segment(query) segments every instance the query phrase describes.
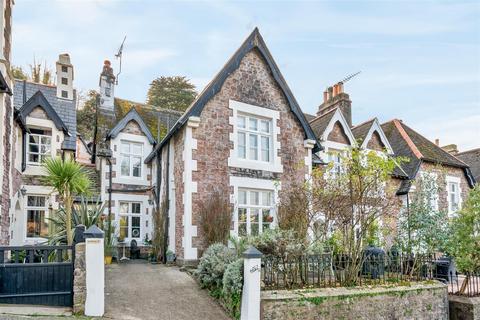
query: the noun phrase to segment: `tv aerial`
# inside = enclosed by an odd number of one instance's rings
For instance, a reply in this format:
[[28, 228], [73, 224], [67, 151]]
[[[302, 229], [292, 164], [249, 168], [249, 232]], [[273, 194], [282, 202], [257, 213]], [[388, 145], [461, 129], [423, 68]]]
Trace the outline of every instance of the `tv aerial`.
[[126, 36], [125, 36], [121, 44], [121, 45], [118, 50], [117, 54], [115, 54], [115, 56], [118, 60], [119, 58], [119, 71], [116, 75], [116, 83], [114, 84], [118, 85], [118, 76], [120, 75], [122, 68], [122, 57], [124, 45], [126, 38]]

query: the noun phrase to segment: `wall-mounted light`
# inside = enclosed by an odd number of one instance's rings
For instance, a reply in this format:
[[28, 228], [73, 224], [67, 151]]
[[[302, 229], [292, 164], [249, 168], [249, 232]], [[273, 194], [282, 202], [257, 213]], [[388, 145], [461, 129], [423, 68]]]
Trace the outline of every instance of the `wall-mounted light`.
[[23, 185], [22, 187], [19, 191], [19, 195], [21, 195], [23, 197], [26, 195], [27, 191], [25, 187]]

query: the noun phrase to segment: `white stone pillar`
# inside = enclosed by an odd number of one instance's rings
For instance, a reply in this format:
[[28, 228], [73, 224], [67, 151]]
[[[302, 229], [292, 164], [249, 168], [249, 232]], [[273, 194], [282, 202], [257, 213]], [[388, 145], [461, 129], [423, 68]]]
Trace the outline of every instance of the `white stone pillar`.
[[86, 291], [85, 314], [87, 316], [97, 316], [99, 317], [104, 315], [104, 289], [105, 285], [104, 268], [104, 232], [94, 225], [85, 231], [84, 235], [85, 239], [85, 257], [86, 279]]
[[260, 287], [261, 265], [261, 261], [262, 253], [254, 247], [251, 247], [243, 253], [244, 261], [244, 280], [242, 296], [241, 311], [241, 320], [260, 320]]

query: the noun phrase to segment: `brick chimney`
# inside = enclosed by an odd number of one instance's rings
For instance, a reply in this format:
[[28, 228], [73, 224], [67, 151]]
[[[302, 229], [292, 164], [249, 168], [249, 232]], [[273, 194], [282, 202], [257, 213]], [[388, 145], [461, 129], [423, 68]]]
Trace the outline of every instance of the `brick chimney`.
[[339, 108], [348, 123], [351, 128], [352, 122], [351, 101], [348, 94], [344, 92], [343, 82], [338, 82], [338, 83], [330, 87], [325, 90], [323, 95], [324, 99], [323, 103], [319, 107], [319, 111], [318, 109], [317, 116], [322, 115], [336, 108]]

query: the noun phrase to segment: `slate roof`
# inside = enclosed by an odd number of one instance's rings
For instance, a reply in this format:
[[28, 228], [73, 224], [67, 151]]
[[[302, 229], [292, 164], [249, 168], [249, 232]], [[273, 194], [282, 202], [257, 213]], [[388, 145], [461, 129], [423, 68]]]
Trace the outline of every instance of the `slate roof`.
[[[463, 170], [468, 181], [472, 187], [473, 181], [468, 165], [463, 162], [454, 156], [445, 151], [426, 138], [403, 123], [402, 121], [395, 119], [381, 125], [383, 130], [393, 149], [395, 155], [409, 159], [409, 161], [401, 165], [403, 170], [408, 176], [409, 179], [414, 179], [423, 161], [461, 168]], [[404, 181], [401, 186], [397, 194], [403, 194], [408, 192], [411, 182]]]
[[306, 113], [304, 113], [305, 119], [309, 122], [316, 118], [318, 116], [310, 114]]
[[473, 176], [474, 176], [476, 183], [480, 182], [480, 148], [475, 148], [477, 149], [474, 149], [458, 153], [456, 156], [458, 158], [464, 162], [469, 166]]
[[117, 123], [107, 134], [106, 138], [108, 139], [115, 138], [126, 126], [132, 120], [137, 122], [140, 128], [147, 138], [151, 144], [157, 143], [152, 134], [143, 120], [134, 107], [132, 107], [128, 113], [119, 121]]
[[334, 115], [336, 110], [338, 109], [335, 108], [330, 111], [322, 115], [317, 117], [310, 121], [310, 125], [314, 133], [317, 137], [321, 137], [325, 131], [327, 127]]
[[71, 150], [76, 151], [76, 91], [74, 91], [74, 100], [68, 100], [56, 97], [56, 86], [40, 84], [16, 79], [14, 85], [14, 92], [13, 99], [14, 107], [18, 112], [22, 107], [34, 94], [40, 91], [44, 97], [48, 102], [68, 129], [70, 136], [66, 136], [62, 145], [62, 149]]
[[374, 118], [358, 125], [354, 126], [351, 130], [354, 136], [357, 141], [360, 141], [362, 144], [364, 140], [373, 124], [375, 120], [375, 118]]
[[257, 27], [253, 31], [220, 71], [196, 98], [161, 142], [157, 145], [149, 156], [145, 159], [145, 163], [149, 162], [154, 158], [157, 151], [161, 149], [164, 144], [186, 123], [191, 116], [199, 116], [207, 102], [219, 92], [228, 76], [238, 68], [244, 56], [252, 50], [256, 49], [264, 59], [271, 71], [273, 77], [283, 92], [292, 112], [297, 118], [301, 124], [305, 132], [305, 138], [313, 140], [317, 142], [312, 152], [316, 152], [322, 149], [321, 145], [317, 141], [317, 139], [298, 104], [269, 51]]

